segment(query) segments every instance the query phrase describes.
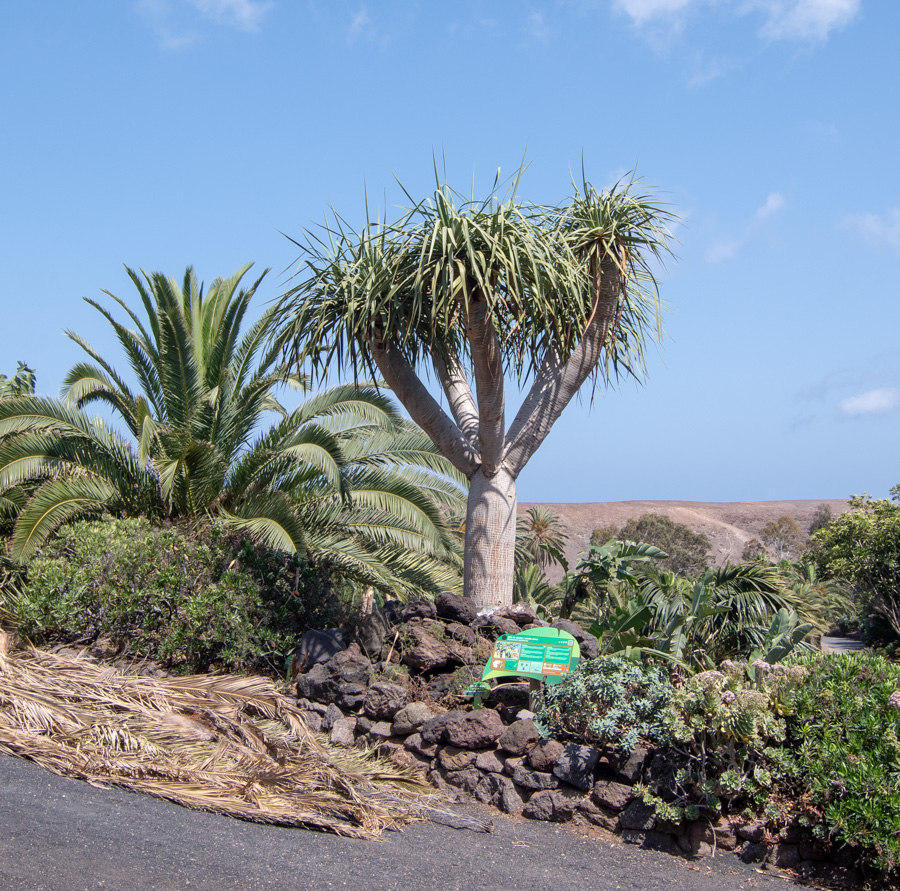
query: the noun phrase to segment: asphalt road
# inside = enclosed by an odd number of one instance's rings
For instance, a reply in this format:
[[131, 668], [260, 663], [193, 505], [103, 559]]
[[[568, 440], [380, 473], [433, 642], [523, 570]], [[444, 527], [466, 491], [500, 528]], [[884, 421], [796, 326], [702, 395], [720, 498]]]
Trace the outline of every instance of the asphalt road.
[[322, 833], [253, 824], [196, 811], [119, 789], [96, 789], [80, 781], [59, 777], [21, 759], [0, 755], [0, 887], [5, 891], [79, 891], [86, 888], [143, 891], [174, 889], [291, 889], [295, 891], [348, 888], [381, 891], [631, 891], [738, 891], [742, 889], [784, 889], [791, 885], [782, 878], [761, 874], [729, 854], [690, 863], [665, 854], [640, 850], [608, 839], [590, 838], [576, 829], [492, 815], [495, 832], [486, 834], [421, 823], [373, 842], [345, 839]]

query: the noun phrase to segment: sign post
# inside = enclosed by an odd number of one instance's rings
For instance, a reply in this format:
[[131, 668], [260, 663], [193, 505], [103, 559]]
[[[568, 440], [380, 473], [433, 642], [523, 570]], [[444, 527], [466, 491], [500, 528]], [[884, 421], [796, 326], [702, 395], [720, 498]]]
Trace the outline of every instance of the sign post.
[[516, 634], [502, 635], [497, 639], [493, 652], [484, 669], [481, 681], [472, 685], [465, 691], [465, 695], [472, 696], [474, 708], [479, 709], [490, 688], [488, 681], [493, 678], [508, 676], [521, 677], [531, 680], [531, 700], [542, 681], [551, 685], [560, 683], [577, 665], [580, 658], [580, 646], [571, 634], [556, 628], [534, 628]]

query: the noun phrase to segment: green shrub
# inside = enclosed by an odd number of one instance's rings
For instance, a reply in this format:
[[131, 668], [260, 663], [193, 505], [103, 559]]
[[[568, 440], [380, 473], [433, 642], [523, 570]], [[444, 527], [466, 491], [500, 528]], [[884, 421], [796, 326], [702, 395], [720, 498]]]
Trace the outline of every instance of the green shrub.
[[658, 816], [677, 822], [684, 818], [696, 819], [704, 812], [716, 814], [748, 805], [757, 812], [767, 805], [774, 780], [781, 772], [782, 753], [777, 746], [785, 739], [785, 715], [790, 714], [806, 671], [798, 666], [770, 665], [758, 659], [753, 665], [724, 661], [720, 670], [703, 671], [689, 678], [673, 695], [666, 717], [666, 726], [672, 736], [672, 749], [680, 755], [682, 765], [664, 799], [645, 793], [644, 799], [656, 805]]
[[290, 647], [302, 631], [334, 613], [339, 604], [317, 572], [295, 557], [255, 547], [217, 523], [182, 531], [174, 527], [159, 529], [142, 519], [79, 522], [66, 528], [28, 563], [15, 608], [20, 632], [34, 642], [63, 641], [90, 643], [101, 637], [112, 639], [124, 657], [156, 659], [181, 672], [204, 671], [212, 667], [279, 670]]
[[555, 735], [595, 744], [611, 746], [627, 753], [642, 739], [655, 743], [664, 743], [669, 737], [664, 721], [665, 710], [674, 691], [667, 673], [661, 667], [630, 661], [618, 655], [581, 662], [565, 681], [558, 685], [546, 688], [537, 711], [537, 720]]
[[861, 654], [803, 655], [794, 660], [809, 672], [797, 695], [794, 715], [788, 719], [788, 775], [816, 836], [861, 846], [876, 867], [888, 872], [898, 870], [900, 861], [900, 667], [878, 656]]

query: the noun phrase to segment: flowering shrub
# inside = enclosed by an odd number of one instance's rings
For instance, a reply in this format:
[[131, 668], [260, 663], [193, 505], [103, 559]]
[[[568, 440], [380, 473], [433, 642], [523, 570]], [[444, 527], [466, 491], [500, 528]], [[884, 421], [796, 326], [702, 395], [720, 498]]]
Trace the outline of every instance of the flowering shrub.
[[900, 673], [900, 666], [879, 656], [860, 654], [800, 656], [795, 662], [808, 671], [808, 676], [797, 692], [794, 713], [787, 721], [785, 788], [794, 795], [815, 836], [862, 847], [868, 859], [878, 868], [888, 872], [900, 870]]
[[722, 663], [721, 670], [704, 671], [691, 677], [674, 693], [667, 712], [666, 723], [673, 740], [670, 748], [681, 756], [683, 766], [675, 773], [670, 787], [655, 795], [642, 788], [645, 800], [655, 805], [659, 816], [677, 822], [685, 818], [697, 819], [703, 811], [719, 813], [748, 803], [761, 810], [766, 804], [773, 782], [773, 766], [778, 773], [781, 757], [776, 746], [785, 739], [785, 715], [791, 713], [798, 689], [806, 674], [806, 668], [772, 665], [758, 659], [753, 666], [729, 661]]

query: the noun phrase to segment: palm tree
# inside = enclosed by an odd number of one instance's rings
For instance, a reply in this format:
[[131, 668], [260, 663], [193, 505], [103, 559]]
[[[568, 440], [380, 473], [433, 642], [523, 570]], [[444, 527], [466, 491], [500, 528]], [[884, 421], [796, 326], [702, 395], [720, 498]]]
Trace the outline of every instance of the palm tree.
[[[0, 435], [11, 434], [0, 448], [0, 491], [26, 478], [45, 480], [20, 513], [12, 540], [13, 555], [24, 560], [62, 522], [84, 514], [105, 511], [163, 517], [218, 515], [271, 546], [324, 560], [354, 578], [398, 595], [421, 587], [433, 591], [454, 586], [456, 549], [443, 523], [440, 505], [460, 503], [462, 477], [419, 430], [401, 418], [392, 402], [372, 386], [343, 385], [313, 396], [291, 411], [274, 398], [277, 386], [304, 387], [305, 381], [281, 360], [282, 344], [274, 334], [274, 313], [270, 309], [241, 337], [240, 328], [263, 275], [247, 289], [239, 287], [249, 265], [227, 279], [216, 279], [206, 293], [189, 267], [180, 285], [164, 275], [128, 272], [144, 306], [145, 320], [116, 295], [108, 294], [127, 314], [134, 328], [121, 323], [103, 306], [88, 300], [112, 325], [140, 387], [137, 392], [87, 341], [71, 331], [69, 335], [94, 361], [76, 364], [64, 380], [64, 401], [20, 397], [0, 404]], [[123, 420], [137, 448], [83, 413], [83, 408], [99, 401]], [[268, 411], [279, 417], [267, 431], [256, 432]]]
[[529, 508], [525, 515], [518, 518], [517, 523], [516, 554], [516, 563], [527, 562], [534, 563], [544, 571], [554, 562], [567, 569], [567, 564], [563, 553], [568, 537], [558, 515], [549, 509], [538, 505]]
[[[564, 206], [550, 207], [524, 203], [516, 195], [521, 169], [504, 199], [498, 197], [496, 186], [484, 201], [460, 196], [438, 180], [432, 199], [416, 202], [396, 222], [370, 223], [357, 234], [338, 217], [322, 238], [308, 233], [301, 258], [309, 275], [283, 297], [282, 311], [296, 356], [317, 375], [345, 368], [371, 375], [376, 367], [413, 418], [428, 433], [440, 451], [470, 480], [465, 537], [465, 591], [480, 607], [507, 604], [512, 596], [516, 524], [516, 479], [571, 400], [587, 380], [605, 382], [622, 374], [641, 374], [645, 340], [659, 332], [659, 305], [651, 262], [667, 252], [669, 214], [644, 195], [634, 194], [634, 181], [600, 192], [584, 181]], [[515, 419], [506, 428], [504, 382], [506, 374], [532, 385]], [[446, 413], [424, 385], [422, 376], [433, 373], [441, 385], [450, 411]]]

